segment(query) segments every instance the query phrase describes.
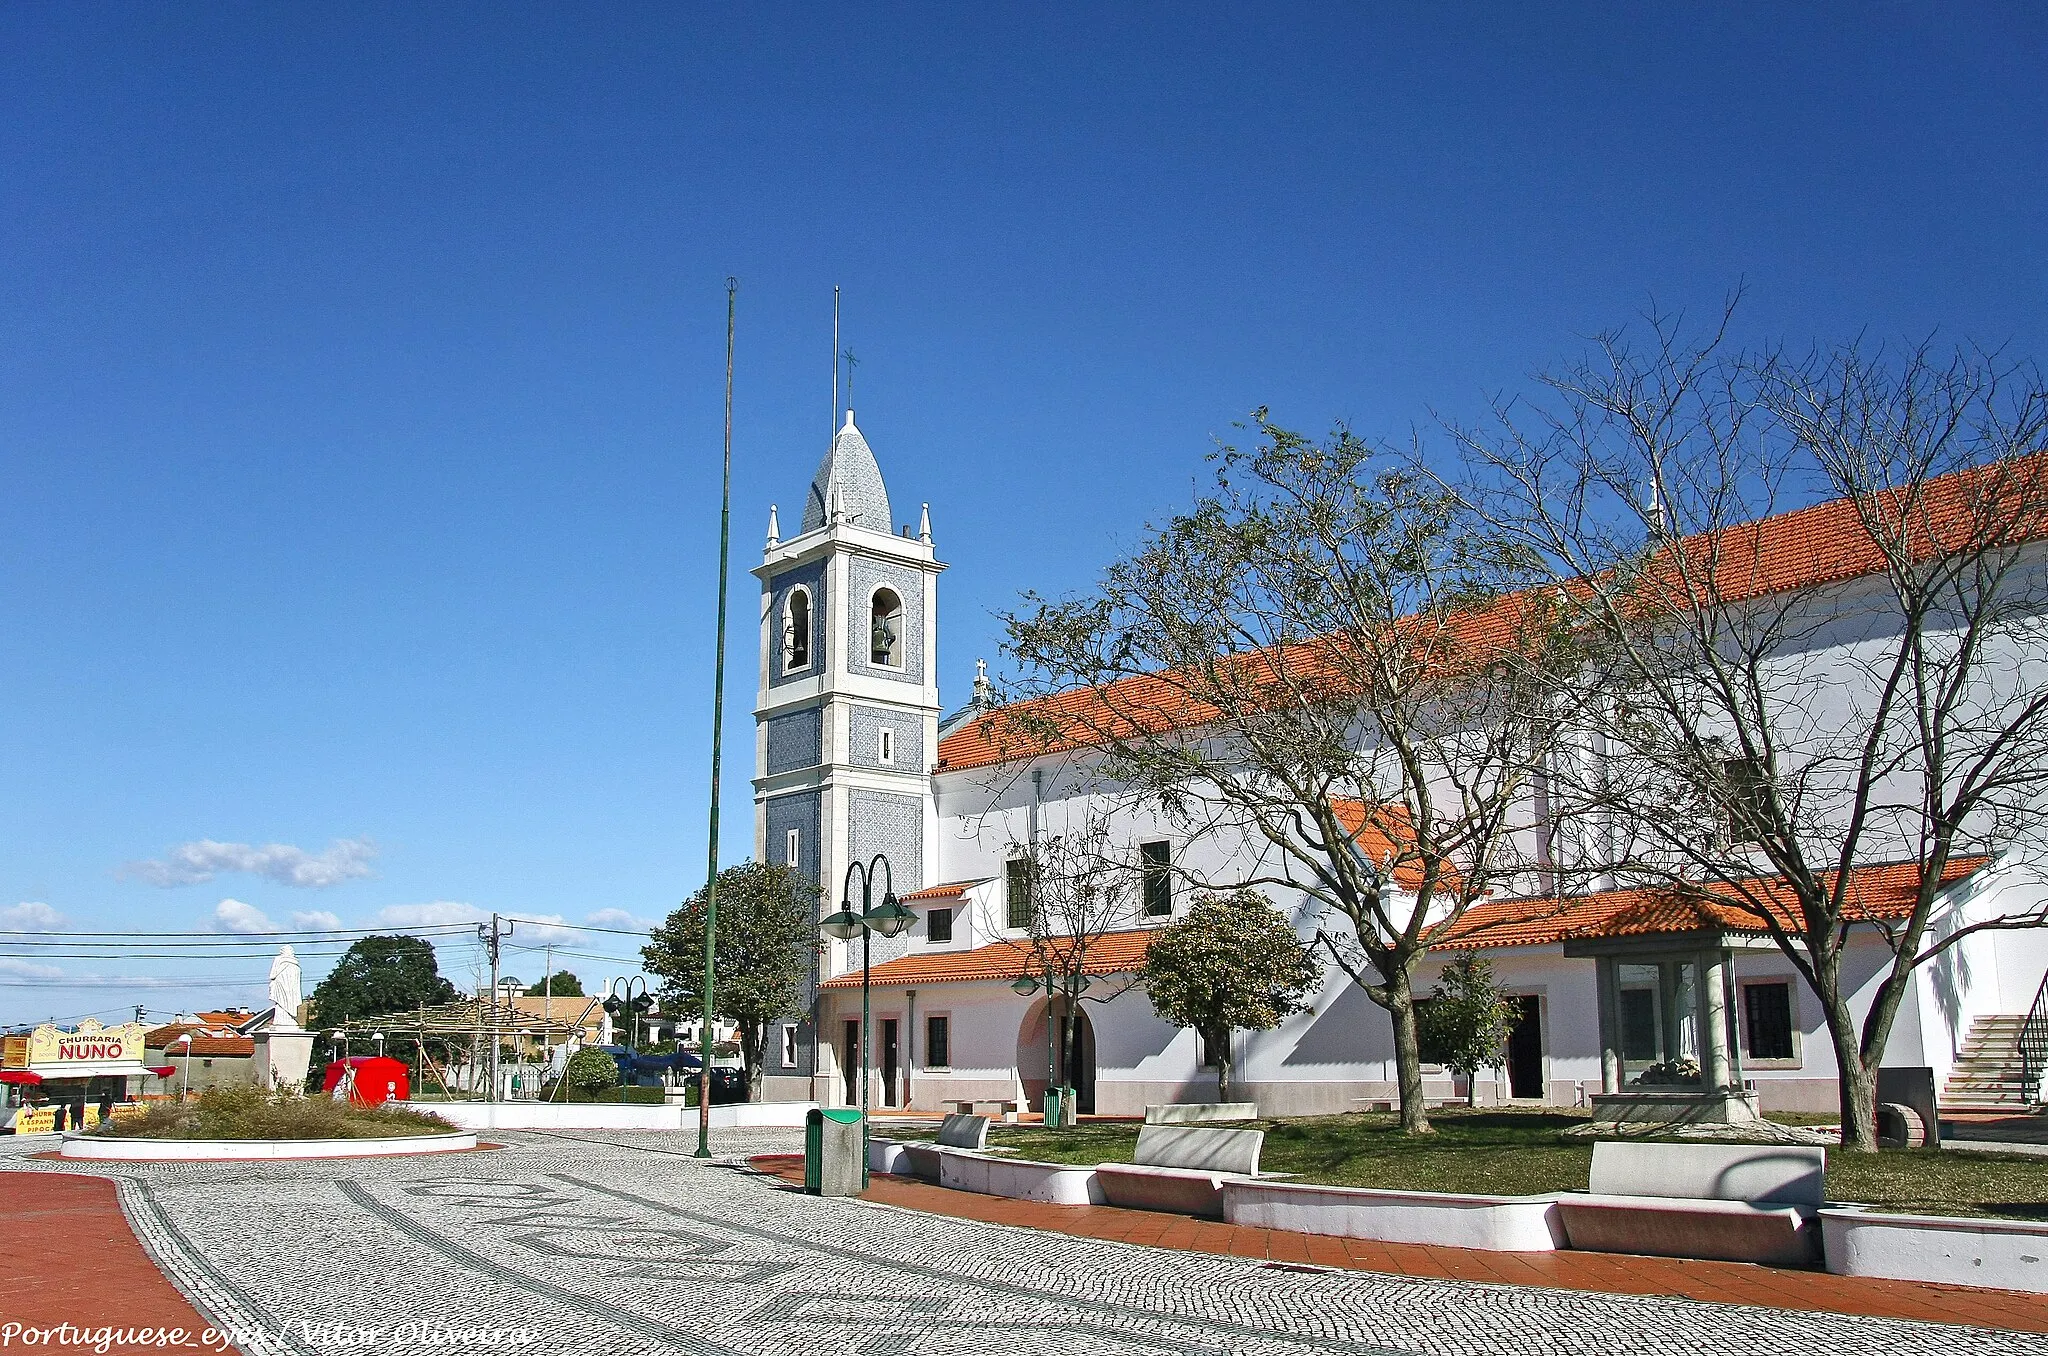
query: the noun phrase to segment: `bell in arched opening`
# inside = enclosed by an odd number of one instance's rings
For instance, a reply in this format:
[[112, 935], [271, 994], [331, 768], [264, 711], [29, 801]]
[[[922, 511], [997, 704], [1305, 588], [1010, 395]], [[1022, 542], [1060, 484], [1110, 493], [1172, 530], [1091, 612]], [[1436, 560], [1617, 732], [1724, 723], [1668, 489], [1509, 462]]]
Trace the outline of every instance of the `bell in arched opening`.
[[901, 667], [902, 602], [900, 598], [892, 589], [880, 588], [874, 593], [871, 605], [871, 626], [870, 630], [871, 662], [878, 666]]

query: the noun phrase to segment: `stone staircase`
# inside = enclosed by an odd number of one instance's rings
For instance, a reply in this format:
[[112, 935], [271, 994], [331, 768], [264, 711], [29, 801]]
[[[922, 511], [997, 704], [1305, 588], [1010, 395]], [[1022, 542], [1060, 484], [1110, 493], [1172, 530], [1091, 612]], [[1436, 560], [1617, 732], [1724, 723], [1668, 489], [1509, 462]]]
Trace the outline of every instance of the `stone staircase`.
[[2026, 1020], [2025, 1014], [1981, 1015], [1974, 1021], [1940, 1098], [1942, 1110], [2030, 1111], [2038, 1090], [2025, 1087], [2023, 1079], [2023, 1064], [2018, 1046], [2021, 1029]]

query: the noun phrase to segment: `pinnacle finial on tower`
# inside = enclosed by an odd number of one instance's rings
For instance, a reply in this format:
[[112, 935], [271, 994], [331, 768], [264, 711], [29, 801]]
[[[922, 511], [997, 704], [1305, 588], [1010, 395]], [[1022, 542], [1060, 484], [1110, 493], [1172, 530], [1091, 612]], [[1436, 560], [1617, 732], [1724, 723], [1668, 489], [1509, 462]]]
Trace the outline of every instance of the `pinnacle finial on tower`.
[[919, 539], [923, 545], [931, 545], [932, 539], [929, 510], [929, 503], [922, 503], [919, 532]]
[[779, 525], [776, 505], [771, 504], [768, 520], [767, 537], [767, 547], [772, 548], [779, 543]]

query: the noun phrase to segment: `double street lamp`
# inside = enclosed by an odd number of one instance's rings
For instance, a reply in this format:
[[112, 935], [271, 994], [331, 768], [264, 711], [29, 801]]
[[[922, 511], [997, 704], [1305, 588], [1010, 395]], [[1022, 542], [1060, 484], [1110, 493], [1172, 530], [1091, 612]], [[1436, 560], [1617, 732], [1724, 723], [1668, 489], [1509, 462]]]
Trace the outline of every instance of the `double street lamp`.
[[[886, 857], [878, 853], [867, 863], [850, 863], [843, 888], [842, 909], [821, 920], [821, 930], [833, 938], [846, 942], [859, 935], [862, 940], [862, 1011], [858, 1055], [860, 1063], [860, 1101], [862, 1116], [862, 1183], [867, 1183], [871, 1132], [869, 1122], [870, 1099], [869, 1074], [871, 1039], [871, 941], [874, 933], [893, 938], [906, 931], [915, 920], [916, 914], [899, 902], [893, 890], [893, 871]], [[873, 902], [873, 888], [878, 871], [885, 887], [879, 906]], [[853, 890], [856, 878], [860, 881], [861, 905], [859, 912], [854, 911]]]

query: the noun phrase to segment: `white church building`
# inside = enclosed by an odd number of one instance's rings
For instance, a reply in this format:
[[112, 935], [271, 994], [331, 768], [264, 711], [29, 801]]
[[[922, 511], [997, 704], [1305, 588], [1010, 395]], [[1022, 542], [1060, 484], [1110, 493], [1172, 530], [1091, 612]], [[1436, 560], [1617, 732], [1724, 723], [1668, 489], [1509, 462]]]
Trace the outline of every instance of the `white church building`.
[[[1031, 952], [1012, 873], [1019, 845], [1101, 817], [1142, 878], [1127, 924], [1089, 952], [1099, 976], [1083, 1004], [1079, 1062], [1069, 1073], [1083, 1113], [1139, 1114], [1148, 1103], [1213, 1100], [1217, 1086], [1195, 1033], [1159, 1020], [1131, 975], [1154, 929], [1187, 911], [1186, 879], [1228, 880], [1232, 845], [1126, 804], [1092, 779], [1082, 752], [1011, 758], [989, 733], [987, 680], [976, 678], [974, 703], [945, 718], [936, 669], [940, 573], [927, 509], [898, 523], [874, 454], [849, 412], [787, 538], [772, 508], [762, 561], [754, 846], [758, 860], [794, 864], [823, 887], [822, 912], [837, 910], [848, 864], [886, 857], [894, 891], [918, 917], [902, 937], [869, 939], [874, 1033], [869, 1062], [875, 1106], [940, 1110], [967, 1101], [1038, 1107], [1055, 1074], [1045, 993], [1023, 992]], [[1417, 978], [1419, 994], [1458, 947], [1484, 950], [1521, 1011], [1500, 1072], [1480, 1074], [1480, 1100], [1576, 1107], [1662, 1061], [1688, 1057], [1754, 1095], [1764, 1110], [1834, 1110], [1836, 1067], [1818, 1007], [1787, 960], [1741, 916], [1620, 889], [1569, 900], [1488, 900]], [[1931, 1067], [1948, 1105], [1996, 1098], [2013, 1029], [2038, 1001], [2048, 969], [2048, 930], [1978, 932], [1919, 970], [1886, 1052], [1887, 1065]], [[1388, 1017], [1334, 967], [1308, 1010], [1270, 1031], [1236, 1035], [1234, 1094], [1273, 1114], [1338, 1113], [1392, 1100], [1396, 1087]], [[821, 941], [811, 1017], [782, 1025], [766, 1043], [767, 1095], [858, 1103], [862, 942]], [[1951, 868], [1937, 928], [2039, 906], [2039, 881], [1998, 861], [1974, 857]], [[1862, 867], [1855, 883], [1865, 907], [1879, 913], [1915, 886], [1914, 867]], [[1877, 942], [1850, 946], [1850, 963], [1871, 978], [1890, 954]], [[1316, 928], [1301, 899], [1268, 892], [1307, 938]], [[1429, 1096], [1463, 1096], [1463, 1083], [1430, 1069]]]

